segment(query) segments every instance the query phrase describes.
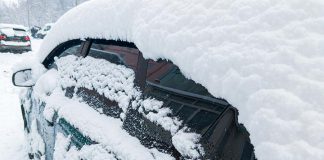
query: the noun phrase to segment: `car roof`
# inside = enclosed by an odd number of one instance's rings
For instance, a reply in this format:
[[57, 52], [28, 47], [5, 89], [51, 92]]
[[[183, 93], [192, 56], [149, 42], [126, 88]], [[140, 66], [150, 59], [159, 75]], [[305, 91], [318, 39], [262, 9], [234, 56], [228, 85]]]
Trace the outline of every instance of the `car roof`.
[[0, 29], [3, 28], [13, 28], [17, 29], [24, 30], [26, 31], [27, 29], [28, 28], [22, 25], [12, 24], [0, 23]]

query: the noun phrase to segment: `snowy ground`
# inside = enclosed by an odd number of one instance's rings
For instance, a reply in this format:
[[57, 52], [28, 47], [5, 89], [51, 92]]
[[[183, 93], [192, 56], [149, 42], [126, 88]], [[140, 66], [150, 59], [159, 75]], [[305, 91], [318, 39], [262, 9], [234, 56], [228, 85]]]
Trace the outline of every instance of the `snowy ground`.
[[15, 160], [19, 160], [26, 159], [27, 156], [25, 150], [25, 140], [23, 126], [23, 121], [21, 115], [20, 104], [18, 96], [19, 92], [19, 88], [13, 86], [11, 82], [12, 70], [11, 68], [18, 62], [22, 61], [25, 57], [32, 56], [38, 50], [41, 40], [33, 40], [33, 51], [28, 53], [20, 54], [4, 53], [0, 53], [0, 154], [0, 160], [9, 160], [7, 159]]

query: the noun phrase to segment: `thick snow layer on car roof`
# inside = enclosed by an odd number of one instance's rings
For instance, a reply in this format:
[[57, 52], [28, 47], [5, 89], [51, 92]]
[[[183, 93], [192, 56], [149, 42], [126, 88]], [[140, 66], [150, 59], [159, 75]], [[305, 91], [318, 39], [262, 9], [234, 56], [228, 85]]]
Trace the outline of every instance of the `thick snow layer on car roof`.
[[256, 154], [259, 159], [322, 159], [324, 155], [324, 32], [324, 1], [320, 0], [303, 1], [299, 0], [247, 0], [243, 1], [235, 0], [207, 0], [175, 1], [171, 0], [159, 1], [138, 0], [134, 1], [122, 0], [118, 1], [108, 0], [92, 0], [73, 9], [61, 17], [47, 36], [39, 52], [40, 61], [44, 60], [51, 50], [59, 44], [70, 39], [91, 38], [119, 39], [134, 42], [143, 53], [146, 58], [162, 58], [169, 59], [179, 66], [183, 73], [188, 77], [205, 86], [215, 97], [223, 97], [240, 110], [239, 121], [245, 124], [251, 135], [252, 142], [255, 146]]
[[27, 27], [23, 26], [24, 25], [10, 24], [0, 23], [0, 28], [13, 28], [18, 29], [27, 30]]

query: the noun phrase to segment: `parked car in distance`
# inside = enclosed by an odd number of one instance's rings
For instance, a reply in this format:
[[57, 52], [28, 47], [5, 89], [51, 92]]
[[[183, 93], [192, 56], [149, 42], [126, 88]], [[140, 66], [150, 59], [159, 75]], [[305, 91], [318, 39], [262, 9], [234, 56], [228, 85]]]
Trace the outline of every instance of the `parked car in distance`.
[[53, 24], [54, 23], [48, 23], [44, 25], [44, 27], [39, 30], [36, 34], [36, 38], [43, 39], [47, 34], [50, 30]]
[[34, 26], [30, 28], [30, 33], [32, 37], [36, 38], [36, 35], [39, 30], [41, 30], [41, 27], [35, 26]]
[[31, 43], [30, 38], [28, 35], [26, 27], [22, 26], [23, 25], [7, 24], [0, 24], [0, 52], [9, 52], [20, 53], [24, 52], [31, 51]]
[[[41, 137], [46, 150], [35, 148], [30, 149], [29, 157], [39, 159], [44, 157], [48, 160], [55, 159], [55, 155], [64, 155], [70, 152], [80, 152], [91, 146], [107, 146], [106, 141], [101, 139], [108, 138], [108, 142], [115, 141], [115, 138], [109, 139], [111, 135], [110, 130], [116, 129], [109, 123], [116, 119], [121, 123], [122, 130], [132, 137], [137, 138], [144, 147], [150, 149], [155, 149], [161, 153], [169, 155], [176, 159], [224, 159], [251, 160], [255, 159], [253, 146], [250, 141], [249, 134], [245, 127], [237, 121], [238, 111], [225, 100], [213, 97], [205, 87], [185, 77], [175, 63], [165, 60], [147, 60], [143, 58], [142, 54], [133, 43], [116, 40], [94, 39], [89, 38], [85, 41], [74, 39], [61, 44], [51, 51], [42, 63], [46, 69], [59, 74], [58, 82], [69, 82], [60, 84], [58, 88], [63, 90], [61, 95], [55, 95], [47, 92], [48, 98], [54, 97], [55, 104], [51, 104], [36, 96], [31, 78], [33, 70], [28, 67], [13, 74], [13, 85], [30, 87], [21, 101], [25, 130], [29, 138], [30, 148], [37, 137]], [[192, 133], [201, 135], [199, 143], [205, 152], [200, 154], [199, 149], [192, 147], [199, 155], [194, 158], [180, 153], [184, 149], [174, 142], [174, 133], [162, 126], [167, 122], [159, 123], [151, 119], [166, 112], [170, 112], [163, 119], [175, 120], [174, 124], [181, 122], [178, 132], [185, 129], [188, 134]], [[119, 157], [122, 152], [133, 152], [129, 150], [119, 150], [109, 145], [103, 150], [108, 150], [106, 154], [111, 154], [115, 157]], [[138, 90], [138, 97], [129, 99], [129, 103], [124, 104], [126, 108], [120, 107], [126, 101], [119, 101], [121, 95], [131, 95]], [[64, 144], [60, 144], [62, 136], [69, 139], [69, 147], [59, 151], [53, 148], [64, 148]], [[52, 105], [60, 106], [59, 110], [54, 110], [51, 117], [44, 116]], [[85, 108], [71, 104], [76, 99], [85, 104]], [[58, 97], [62, 97], [67, 102], [59, 103]], [[114, 118], [109, 121], [105, 121], [105, 117]], [[40, 86], [41, 81], [37, 81], [36, 86]], [[138, 146], [133, 146], [135, 153]], [[88, 159], [86, 156], [79, 159]], [[135, 83], [133, 87], [128, 84]], [[96, 128], [86, 130], [93, 126]]]

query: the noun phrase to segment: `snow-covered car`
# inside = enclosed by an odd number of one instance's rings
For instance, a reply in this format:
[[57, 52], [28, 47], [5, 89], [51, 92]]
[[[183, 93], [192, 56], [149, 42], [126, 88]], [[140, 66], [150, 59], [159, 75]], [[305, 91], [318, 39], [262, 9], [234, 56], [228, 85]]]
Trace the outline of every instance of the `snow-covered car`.
[[[110, 20], [100, 17], [104, 15], [112, 16], [109, 9], [104, 7], [112, 1], [91, 1], [80, 6], [66, 14], [58, 21], [43, 43], [39, 53], [39, 64], [30, 61], [16, 66], [12, 79], [15, 86], [26, 87], [21, 94], [21, 107], [29, 149], [29, 159], [119, 159], [126, 160], [133, 159], [140, 160], [159, 159], [163, 160], [174, 159], [231, 159], [248, 160], [255, 159], [253, 146], [250, 141], [249, 134], [243, 125], [238, 123], [238, 110], [225, 100], [211, 95], [206, 88], [185, 76], [178, 65], [179, 61], [172, 61], [157, 57], [157, 59], [144, 57], [148, 50], [144, 46], [141, 50], [138, 44], [143, 47], [142, 41], [135, 41], [122, 37], [112, 37], [112, 31], [117, 31], [124, 28], [111, 29], [105, 24], [111, 24]], [[77, 18], [82, 13], [87, 17], [93, 6], [97, 6], [98, 13], [91, 15], [93, 20], [99, 19], [107, 22], [93, 27], [83, 25], [84, 19]], [[162, 52], [168, 51], [160, 47], [157, 51]], [[66, 22], [73, 19], [72, 23]]]
[[32, 37], [36, 38], [36, 35], [39, 30], [41, 30], [41, 28], [37, 26], [32, 26], [34, 27], [31, 27], [29, 31]]
[[21, 25], [9, 24], [0, 24], [0, 52], [14, 52], [19, 53], [24, 52], [31, 51], [31, 43], [30, 38], [28, 35], [25, 27]]
[[48, 23], [46, 24], [45, 24], [43, 28], [38, 31], [35, 36], [36, 38], [43, 39], [47, 34], [49, 32], [53, 25], [53, 23]]

